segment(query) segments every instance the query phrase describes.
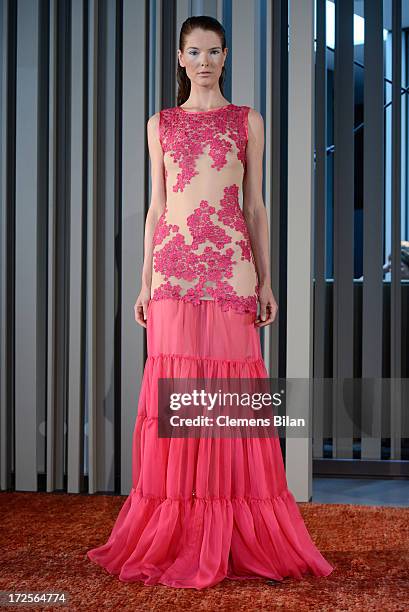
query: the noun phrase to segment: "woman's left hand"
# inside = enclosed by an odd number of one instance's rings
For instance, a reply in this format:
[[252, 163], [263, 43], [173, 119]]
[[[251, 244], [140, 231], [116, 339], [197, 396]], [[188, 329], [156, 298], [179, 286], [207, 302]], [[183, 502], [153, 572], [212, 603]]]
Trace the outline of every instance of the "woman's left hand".
[[257, 327], [261, 327], [272, 324], [275, 319], [278, 310], [278, 306], [273, 294], [272, 290], [270, 285], [264, 285], [259, 287], [259, 292], [260, 314], [256, 319], [254, 323]]

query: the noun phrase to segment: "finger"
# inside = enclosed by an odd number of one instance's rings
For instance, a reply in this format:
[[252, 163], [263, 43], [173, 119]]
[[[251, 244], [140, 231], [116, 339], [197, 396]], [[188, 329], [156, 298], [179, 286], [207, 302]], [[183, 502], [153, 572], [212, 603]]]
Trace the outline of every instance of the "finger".
[[267, 325], [273, 321], [269, 319], [271, 318], [269, 317], [267, 317], [265, 321], [259, 320], [256, 323], [257, 326], [259, 327], [263, 327]]
[[135, 321], [138, 321], [139, 317], [139, 310], [141, 305], [138, 303], [137, 302], [134, 306], [134, 313]]
[[260, 313], [259, 320], [264, 321], [266, 320], [267, 316], [267, 304], [265, 303], [260, 303]]
[[277, 307], [272, 307], [269, 303], [267, 306], [267, 315], [264, 321], [259, 319], [255, 320], [258, 327], [262, 327], [270, 324], [274, 321], [276, 313], [278, 309]]
[[137, 307], [137, 315], [136, 319], [137, 323], [138, 323], [144, 327], [148, 326], [147, 325], [146, 322], [144, 318], [144, 314], [143, 305], [141, 304], [140, 303]]
[[272, 314], [269, 314], [265, 321], [261, 321], [257, 323], [257, 326], [261, 328], [271, 324], [274, 320], [274, 318]]
[[147, 326], [147, 324], [143, 319], [141, 314], [139, 317], [138, 315], [137, 322], [138, 324], [146, 328]]
[[148, 301], [144, 301], [146, 302], [143, 302], [143, 314], [145, 322], [147, 320], [148, 306]]
[[267, 302], [261, 302], [260, 300], [260, 311], [256, 319], [258, 321], [266, 320], [267, 316], [267, 312], [268, 304]]

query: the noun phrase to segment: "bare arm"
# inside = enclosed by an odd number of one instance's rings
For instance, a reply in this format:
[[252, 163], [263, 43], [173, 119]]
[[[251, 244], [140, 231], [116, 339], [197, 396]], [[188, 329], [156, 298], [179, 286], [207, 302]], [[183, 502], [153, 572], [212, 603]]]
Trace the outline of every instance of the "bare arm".
[[274, 321], [278, 307], [273, 295], [271, 287], [270, 254], [269, 245], [268, 222], [266, 210], [263, 200], [262, 191], [262, 181], [264, 146], [264, 123], [262, 115], [254, 109], [250, 109], [248, 117], [248, 140], [246, 152], [247, 158], [246, 170], [243, 181], [243, 213], [248, 229], [259, 281], [260, 317], [255, 321], [259, 327], [270, 324]]
[[153, 256], [153, 237], [156, 227], [158, 221], [165, 208], [166, 200], [166, 189], [164, 175], [163, 153], [159, 138], [159, 112], [150, 117], [147, 123], [147, 135], [149, 152], [151, 164], [151, 180], [152, 188], [150, 205], [146, 217], [144, 239], [144, 259], [142, 271], [141, 286], [141, 290], [134, 307], [135, 313], [135, 320], [146, 328], [147, 310], [150, 298], [152, 270]]

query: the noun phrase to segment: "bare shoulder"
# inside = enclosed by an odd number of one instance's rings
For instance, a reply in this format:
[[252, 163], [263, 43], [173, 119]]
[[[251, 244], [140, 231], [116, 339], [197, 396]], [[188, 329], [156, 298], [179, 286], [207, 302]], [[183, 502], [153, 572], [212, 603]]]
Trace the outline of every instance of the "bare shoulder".
[[149, 147], [154, 147], [159, 149], [160, 143], [160, 132], [159, 128], [160, 118], [160, 113], [159, 111], [150, 116], [147, 122], [147, 134]]
[[248, 119], [249, 131], [257, 135], [264, 131], [264, 121], [263, 117], [260, 112], [255, 109], [251, 107], [248, 114]]
[[154, 130], [158, 127], [159, 123], [160, 116], [160, 112], [158, 111], [149, 117], [147, 124], [148, 129], [154, 129]]

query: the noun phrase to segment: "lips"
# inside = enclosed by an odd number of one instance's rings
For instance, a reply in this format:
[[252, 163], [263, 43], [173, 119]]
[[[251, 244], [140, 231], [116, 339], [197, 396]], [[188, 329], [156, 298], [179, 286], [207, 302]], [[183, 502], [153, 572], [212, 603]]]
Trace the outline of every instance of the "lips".
[[203, 75], [212, 74], [209, 72], [201, 72], [198, 74]]

